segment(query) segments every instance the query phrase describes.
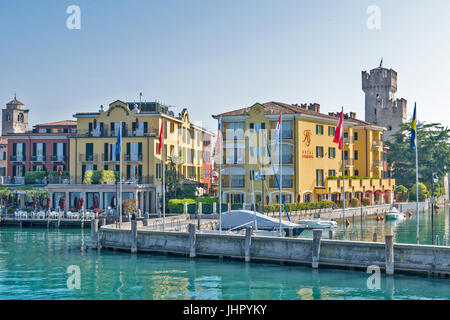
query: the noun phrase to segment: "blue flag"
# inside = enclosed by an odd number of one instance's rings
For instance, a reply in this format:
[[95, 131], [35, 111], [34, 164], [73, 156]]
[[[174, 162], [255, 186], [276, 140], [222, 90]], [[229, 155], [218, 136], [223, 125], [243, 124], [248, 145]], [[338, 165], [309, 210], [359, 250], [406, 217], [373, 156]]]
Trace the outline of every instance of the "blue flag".
[[120, 155], [121, 151], [121, 128], [119, 128], [117, 136], [117, 138], [115, 150], [115, 156]]
[[416, 102], [415, 104], [413, 118], [412, 122], [411, 137], [411, 150], [413, 150], [416, 148], [417, 142], [417, 131], [416, 124], [417, 126], [416, 113]]

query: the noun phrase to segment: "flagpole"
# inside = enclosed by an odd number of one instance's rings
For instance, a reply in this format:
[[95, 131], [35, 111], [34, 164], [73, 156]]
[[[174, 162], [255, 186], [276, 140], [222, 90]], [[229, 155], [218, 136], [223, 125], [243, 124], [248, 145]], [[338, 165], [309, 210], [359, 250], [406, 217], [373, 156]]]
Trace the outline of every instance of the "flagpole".
[[162, 165], [162, 195], [163, 201], [162, 205], [163, 209], [163, 232], [165, 228], [165, 162], [164, 143], [165, 141], [164, 136], [165, 132], [164, 127], [164, 118], [162, 118], [162, 128], [163, 126], [162, 144], [161, 149], [162, 147], [162, 159], [161, 157]]
[[282, 232], [282, 222], [281, 215], [282, 215], [281, 211], [282, 195], [282, 167], [281, 150], [282, 148], [281, 144], [282, 128], [282, 115], [280, 112], [280, 130], [278, 136], [278, 141], [279, 147], [278, 145], [279, 153], [279, 162], [280, 182], [280, 190], [279, 209], [279, 232], [281, 238]]
[[344, 154], [345, 146], [344, 141], [345, 137], [344, 132], [344, 123], [343, 106], [342, 109], [342, 133], [341, 131], [342, 137], [342, 162], [343, 182], [343, 215], [344, 235], [344, 240], [345, 238], [346, 229], [345, 210], [345, 199], [346, 201], [345, 194], [345, 167]]
[[223, 232], [222, 231], [222, 180], [221, 176], [222, 160], [222, 142], [219, 140], [221, 139], [222, 117], [220, 117], [219, 120], [219, 129], [217, 134], [218, 134], [218, 141], [220, 145], [218, 149], [218, 153], [219, 157], [218, 156], [219, 166], [219, 233]]
[[[418, 141], [417, 126], [417, 122], [416, 125], [414, 129], [415, 133], [415, 140], [416, 138], [415, 145], [416, 167], [416, 212], [417, 230], [417, 244], [419, 244], [419, 196], [418, 177]], [[417, 119], [417, 115], [416, 106], [415, 104], [415, 119]]]
[[120, 159], [119, 181], [119, 220], [121, 224], [122, 222], [122, 178], [122, 139], [122, 121], [120, 121], [119, 133], [120, 139], [120, 151], [119, 155]]

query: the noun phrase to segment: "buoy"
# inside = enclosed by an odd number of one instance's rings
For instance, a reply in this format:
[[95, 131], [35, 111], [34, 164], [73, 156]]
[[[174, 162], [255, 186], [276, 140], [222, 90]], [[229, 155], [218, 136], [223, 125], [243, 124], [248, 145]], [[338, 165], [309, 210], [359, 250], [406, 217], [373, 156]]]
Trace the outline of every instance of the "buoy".
[[384, 220], [384, 216], [381, 216], [380, 218], [383, 222]]
[[412, 216], [412, 212], [410, 211], [408, 211], [409, 218], [410, 217]]
[[376, 218], [377, 221], [380, 221], [380, 217], [378, 215]]
[[347, 226], [350, 225], [350, 222], [347, 218], [346, 220], [346, 224]]

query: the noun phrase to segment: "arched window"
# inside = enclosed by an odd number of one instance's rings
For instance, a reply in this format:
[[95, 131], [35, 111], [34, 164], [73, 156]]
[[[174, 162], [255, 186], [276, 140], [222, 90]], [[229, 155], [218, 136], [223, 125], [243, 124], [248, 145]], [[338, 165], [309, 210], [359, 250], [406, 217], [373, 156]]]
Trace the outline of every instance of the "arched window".
[[17, 119], [18, 122], [24, 122], [24, 117], [23, 113], [19, 113]]

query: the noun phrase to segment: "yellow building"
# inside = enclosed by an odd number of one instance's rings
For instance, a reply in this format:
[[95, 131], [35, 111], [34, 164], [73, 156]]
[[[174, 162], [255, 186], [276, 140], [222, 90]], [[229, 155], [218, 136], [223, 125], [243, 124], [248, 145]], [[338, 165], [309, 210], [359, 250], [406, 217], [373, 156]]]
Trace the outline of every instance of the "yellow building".
[[[341, 201], [342, 180], [335, 177], [342, 177], [342, 152], [333, 141], [335, 130], [339, 120], [339, 114], [321, 114], [319, 104], [292, 105], [276, 102], [270, 102], [212, 116], [216, 119], [222, 121], [221, 131], [223, 139], [222, 186], [223, 201], [228, 201], [230, 193], [232, 203], [252, 203], [252, 188], [256, 196], [256, 203], [261, 203], [261, 197], [265, 203], [279, 203], [279, 191], [274, 171], [279, 175], [281, 170], [280, 182], [286, 202], [311, 202], [325, 200]], [[385, 163], [383, 159], [383, 141], [382, 136], [385, 129], [357, 119], [355, 113], [349, 113], [344, 120], [345, 143], [344, 150], [344, 164], [347, 177], [354, 177], [345, 181], [346, 199], [368, 197], [379, 203], [392, 201], [395, 180], [387, 178]], [[280, 113], [282, 113], [281, 146], [274, 152], [275, 141], [274, 136], [275, 129]], [[266, 146], [266, 138], [270, 146], [273, 164], [270, 161]], [[251, 180], [252, 171], [255, 172], [255, 181]], [[259, 177], [265, 177], [264, 181]]]
[[179, 178], [188, 183], [202, 183], [203, 147], [203, 140], [210, 141], [212, 137], [212, 133], [192, 124], [186, 108], [176, 117], [167, 107], [155, 102], [137, 104], [124, 102], [117, 100], [109, 105], [108, 109], [101, 108], [99, 112], [85, 113], [78, 113], [73, 116], [77, 119], [77, 132], [70, 137], [70, 184], [66, 186], [59, 184], [51, 185], [51, 191], [57, 194], [53, 202], [58, 203], [60, 197], [65, 197], [69, 208], [76, 205], [77, 198], [83, 198], [88, 209], [94, 206], [104, 209], [116, 205], [117, 188], [115, 182], [98, 185], [86, 183], [86, 172], [90, 170], [103, 171], [120, 171], [120, 158], [114, 154], [118, 131], [122, 121], [122, 174], [125, 181], [124, 186], [124, 198], [136, 198], [139, 208], [144, 212], [158, 212], [160, 208], [160, 199], [162, 192], [162, 155], [158, 155], [159, 139], [159, 133], [162, 121], [164, 124], [164, 154], [167, 168], [172, 168], [176, 171]]

